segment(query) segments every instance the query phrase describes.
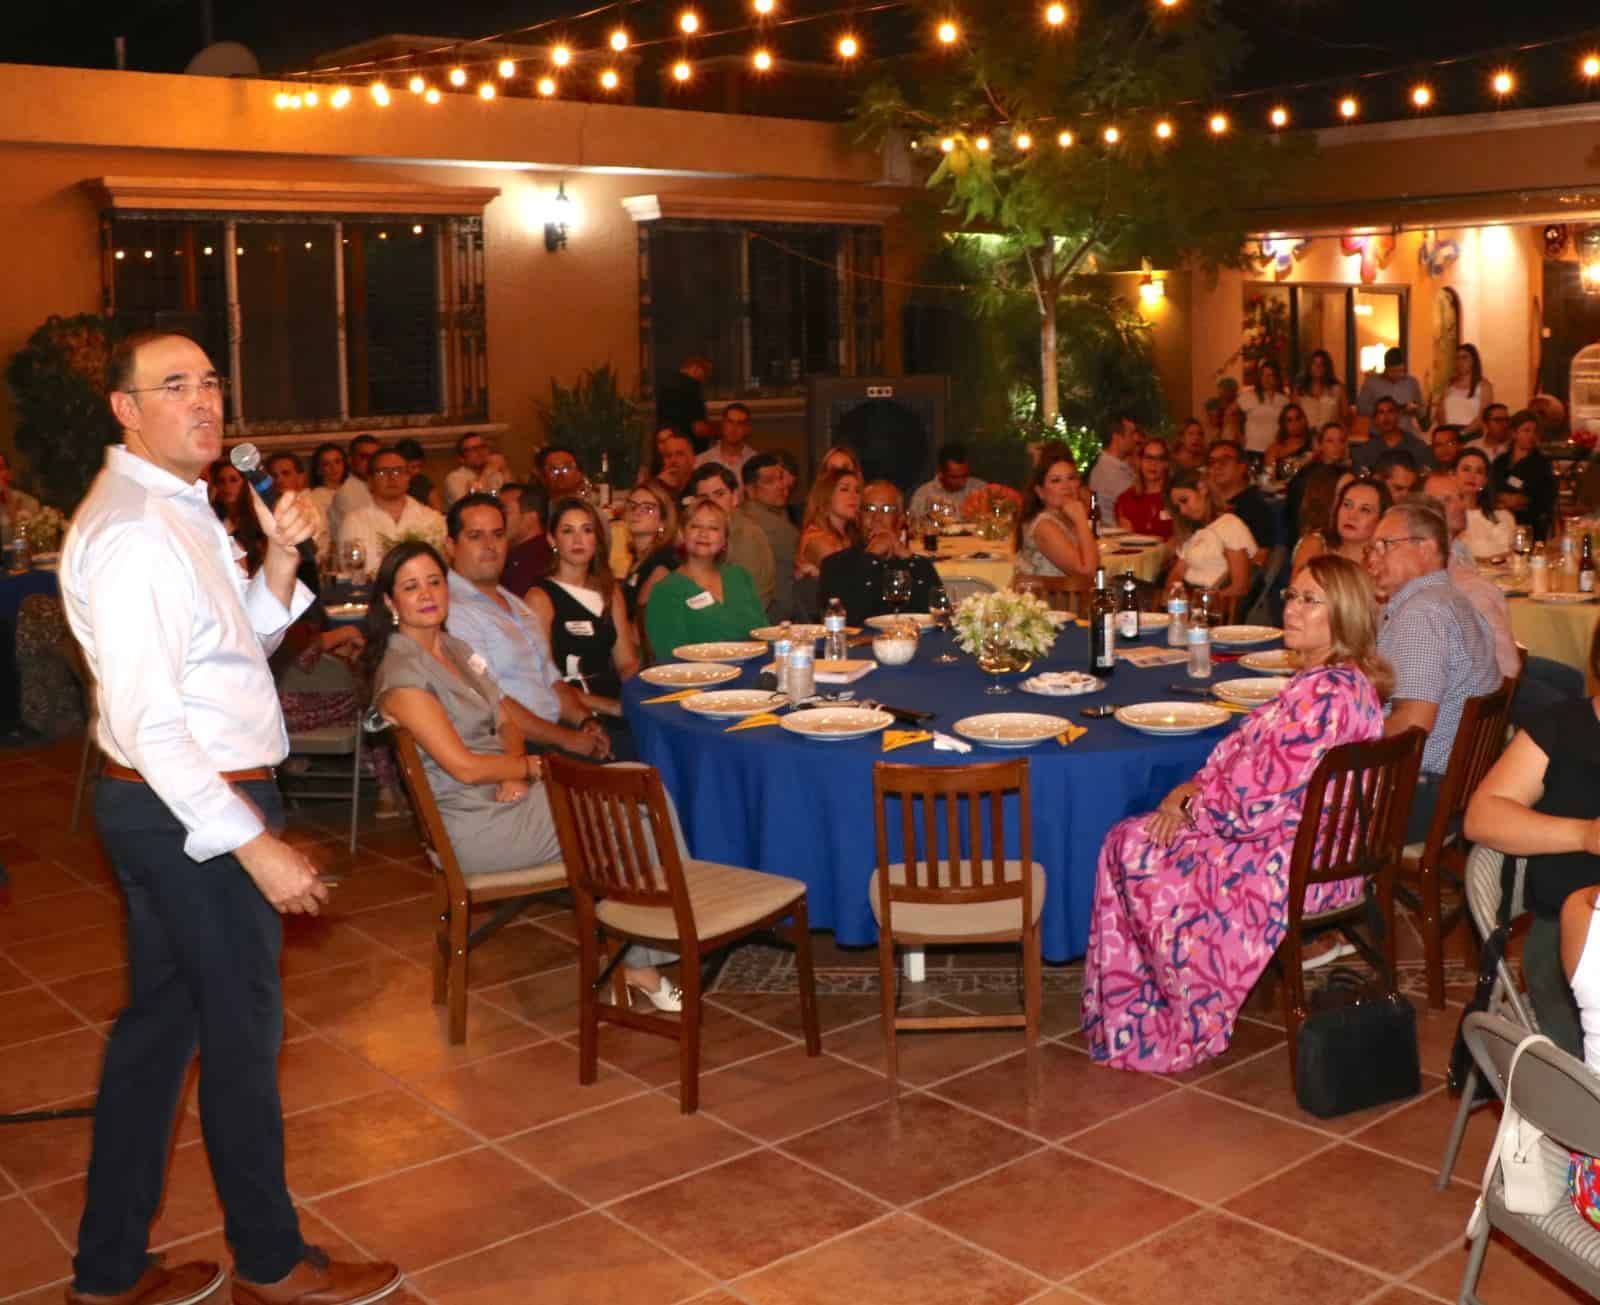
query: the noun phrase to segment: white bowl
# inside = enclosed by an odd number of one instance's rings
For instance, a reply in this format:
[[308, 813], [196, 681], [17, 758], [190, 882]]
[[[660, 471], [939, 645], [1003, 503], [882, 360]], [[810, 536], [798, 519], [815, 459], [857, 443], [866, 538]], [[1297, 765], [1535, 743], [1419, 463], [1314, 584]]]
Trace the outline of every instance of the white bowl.
[[899, 666], [909, 663], [915, 655], [917, 648], [917, 639], [889, 636], [879, 636], [872, 639], [871, 647], [876, 660], [882, 665]]

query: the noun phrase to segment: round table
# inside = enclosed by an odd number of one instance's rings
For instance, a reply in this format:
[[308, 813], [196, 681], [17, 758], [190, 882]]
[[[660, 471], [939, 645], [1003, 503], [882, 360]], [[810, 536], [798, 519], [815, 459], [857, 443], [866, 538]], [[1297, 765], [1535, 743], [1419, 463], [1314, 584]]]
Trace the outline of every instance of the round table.
[[1530, 655], [1547, 658], [1576, 668], [1587, 673], [1590, 648], [1600, 616], [1600, 605], [1594, 602], [1565, 604], [1541, 603], [1526, 597], [1509, 598], [1512, 629], [1516, 641], [1528, 648]]
[[[624, 687], [624, 705], [642, 760], [657, 767], [677, 805], [689, 848], [696, 857], [793, 876], [807, 883], [809, 918], [847, 945], [868, 945], [877, 937], [867, 898], [875, 863], [872, 767], [879, 759], [923, 765], [952, 765], [1006, 758], [1014, 752], [975, 746], [968, 754], [935, 750], [930, 742], [883, 753], [880, 735], [847, 742], [816, 742], [772, 726], [726, 733], [727, 722], [698, 717], [675, 703], [644, 705], [641, 700], [670, 692], [634, 677]], [[1034, 858], [1046, 869], [1048, 887], [1042, 917], [1043, 955], [1060, 963], [1086, 951], [1097, 854], [1112, 824], [1128, 815], [1150, 810], [1172, 787], [1194, 775], [1220, 737], [1242, 717], [1192, 737], [1153, 737], [1133, 731], [1113, 719], [1083, 720], [1078, 711], [1086, 705], [1194, 698], [1168, 690], [1172, 682], [1187, 682], [1182, 664], [1141, 670], [1123, 662], [1104, 692], [1079, 697], [1053, 698], [1018, 692], [999, 697], [983, 693], [990, 680], [969, 658], [944, 666], [932, 660], [946, 637], [930, 634], [910, 666], [880, 667], [851, 686], [858, 698], [938, 712], [930, 727], [948, 732], [962, 716], [999, 711], [1033, 711], [1060, 715], [1087, 726], [1089, 733], [1066, 748], [1053, 740], [1028, 749]], [[1087, 630], [1068, 625], [1051, 655], [1033, 669], [1082, 669], [1087, 661]], [[745, 664], [741, 679], [722, 687], [753, 687], [763, 658]], [[1216, 680], [1247, 674], [1230, 662], [1217, 665]], [[1164, 633], [1145, 637], [1141, 646], [1164, 641]]]
[[[941, 576], [967, 576], [985, 580], [999, 589], [1010, 586], [1016, 567], [1015, 551], [1010, 541], [986, 541], [968, 535], [944, 539], [934, 559], [935, 568]], [[1149, 582], [1157, 579], [1168, 556], [1168, 547], [1164, 543], [1133, 549], [1124, 549], [1117, 539], [1102, 539], [1100, 555], [1110, 577], [1120, 576], [1125, 570], [1132, 570], [1137, 579]], [[928, 556], [918, 546], [913, 550], [923, 556]]]
[[0, 570], [0, 733], [8, 733], [16, 728], [20, 719], [18, 670], [15, 658], [16, 621], [21, 603], [26, 597], [37, 594], [54, 597], [60, 593], [56, 570], [51, 566], [14, 574]]

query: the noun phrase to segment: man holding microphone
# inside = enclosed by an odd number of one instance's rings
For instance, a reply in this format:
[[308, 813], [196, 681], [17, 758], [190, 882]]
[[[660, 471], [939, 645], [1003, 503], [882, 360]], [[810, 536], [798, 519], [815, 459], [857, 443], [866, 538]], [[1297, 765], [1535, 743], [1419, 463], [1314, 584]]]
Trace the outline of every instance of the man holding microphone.
[[297, 544], [312, 534], [315, 518], [297, 493], [286, 494], [271, 512], [252, 499], [268, 543], [258, 575], [246, 581], [234, 546], [208, 504], [201, 471], [221, 454], [225, 385], [198, 344], [183, 335], [141, 331], [116, 345], [108, 370], [109, 404], [123, 431], [67, 533], [60, 574], [67, 616], [97, 682], [95, 735], [107, 761], [95, 794], [95, 823], [126, 900], [130, 998], [108, 1041], [96, 1107], [92, 1156], [69, 1305], [184, 1305], [207, 1297], [222, 1281], [221, 1267], [203, 1260], [167, 1267], [147, 1254], [149, 1226], [160, 1204], [173, 1124], [187, 1067], [199, 1049], [202, 1132], [236, 1263], [232, 1297], [238, 1305], [364, 1305], [390, 1294], [402, 1279], [392, 1263], [336, 1263], [303, 1242], [284, 1176], [282, 1113], [276, 1078], [284, 1015], [278, 971], [282, 912], [316, 913], [328, 894], [307, 858], [276, 835], [283, 811], [272, 768], [287, 754], [287, 736], [267, 658], [312, 597], [296, 580]]

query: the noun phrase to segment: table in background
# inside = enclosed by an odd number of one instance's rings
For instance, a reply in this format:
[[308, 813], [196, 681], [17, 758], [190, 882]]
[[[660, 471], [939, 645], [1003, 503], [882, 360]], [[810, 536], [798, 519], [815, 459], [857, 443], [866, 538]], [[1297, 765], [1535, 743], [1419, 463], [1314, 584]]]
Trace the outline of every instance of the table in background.
[[1596, 627], [1600, 622], [1600, 605], [1594, 602], [1567, 604], [1540, 603], [1526, 597], [1509, 598], [1512, 628], [1515, 639], [1529, 650], [1530, 655], [1547, 658], [1576, 668], [1587, 675], [1590, 649]]
[[[643, 760], [658, 768], [677, 805], [689, 847], [700, 858], [788, 875], [808, 884], [808, 910], [813, 926], [832, 929], [842, 945], [868, 945], [877, 937], [867, 898], [875, 863], [872, 768], [879, 759], [922, 765], [951, 765], [1005, 759], [1018, 753], [977, 746], [968, 754], [938, 751], [926, 743], [883, 754], [880, 735], [845, 742], [816, 742], [772, 726], [727, 734], [727, 722], [702, 718], [674, 703], [643, 706], [640, 700], [668, 692], [634, 678], [624, 686], [624, 707]], [[1163, 738], [1140, 734], [1111, 719], [1083, 721], [1080, 706], [1178, 699], [1166, 686], [1186, 678], [1182, 664], [1141, 670], [1122, 664], [1105, 692], [1080, 697], [1052, 698], [1018, 692], [1002, 697], [983, 693], [990, 680], [969, 658], [945, 666], [933, 662], [944, 636], [926, 636], [915, 661], [903, 668], [880, 667], [852, 686], [858, 696], [940, 713], [932, 725], [947, 732], [963, 716], [1002, 711], [1032, 711], [1061, 715], [1088, 726], [1089, 733], [1066, 749], [1053, 741], [1029, 749], [1033, 858], [1046, 869], [1048, 885], [1042, 916], [1043, 954], [1056, 963], [1078, 957], [1086, 949], [1098, 852], [1112, 825], [1125, 816], [1151, 810], [1170, 789], [1193, 776], [1224, 732], [1242, 718], [1189, 737]], [[1087, 631], [1068, 626], [1052, 654], [1033, 669], [1082, 669], [1087, 659]], [[727, 687], [754, 687], [759, 659]], [[1231, 663], [1217, 667], [1218, 681], [1245, 674]]]
[[18, 612], [24, 598], [37, 594], [54, 597], [59, 595], [59, 583], [55, 570], [34, 569], [17, 575], [0, 572], [0, 735], [17, 730], [20, 720], [19, 684], [15, 645]]
[[[1016, 567], [1015, 553], [1010, 541], [988, 541], [969, 536], [957, 536], [943, 539], [935, 559], [935, 568], [941, 576], [970, 576], [988, 581], [998, 589], [1010, 586]], [[1101, 557], [1110, 578], [1131, 569], [1138, 580], [1149, 582], [1157, 579], [1168, 556], [1167, 544], [1161, 543], [1125, 552], [1116, 539], [1101, 540]], [[919, 545], [913, 550], [926, 557]]]

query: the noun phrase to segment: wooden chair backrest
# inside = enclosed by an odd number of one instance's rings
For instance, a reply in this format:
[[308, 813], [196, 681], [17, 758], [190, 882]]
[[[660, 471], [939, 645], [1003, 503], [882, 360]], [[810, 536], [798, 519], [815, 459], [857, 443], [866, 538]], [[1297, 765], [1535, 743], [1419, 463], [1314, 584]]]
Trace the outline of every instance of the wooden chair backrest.
[[[1032, 877], [1029, 868], [1032, 862], [1028, 760], [1022, 759], [950, 767], [876, 763], [874, 767], [874, 800], [878, 870], [884, 899], [912, 903], [971, 904], [1021, 898], [1025, 908], [1024, 919], [1031, 919]], [[1005, 875], [1004, 798], [1010, 791], [1018, 797], [1019, 860], [1023, 870], [1019, 880], [1008, 881]], [[888, 883], [888, 806], [891, 799], [899, 801], [905, 884]], [[945, 838], [943, 856], [939, 850], [941, 832]], [[966, 834], [966, 854], [962, 852], [962, 834]]]
[[1013, 579], [1013, 588], [1025, 583], [1035, 586], [1053, 610], [1069, 612], [1075, 616], [1082, 616], [1087, 609], [1087, 600], [1093, 589], [1093, 577], [1074, 575], [1052, 576], [1026, 574], [1018, 572]]
[[1424, 858], [1436, 858], [1450, 832], [1463, 815], [1473, 792], [1504, 750], [1509, 716], [1517, 681], [1505, 678], [1499, 688], [1487, 694], [1467, 699], [1463, 707], [1425, 845]]
[[442, 820], [423, 762], [420, 749], [410, 731], [395, 724], [391, 731], [400, 766], [401, 776], [411, 802], [423, 848], [435, 871], [444, 878], [452, 901], [466, 902], [468, 896], [466, 882], [450, 838]]

